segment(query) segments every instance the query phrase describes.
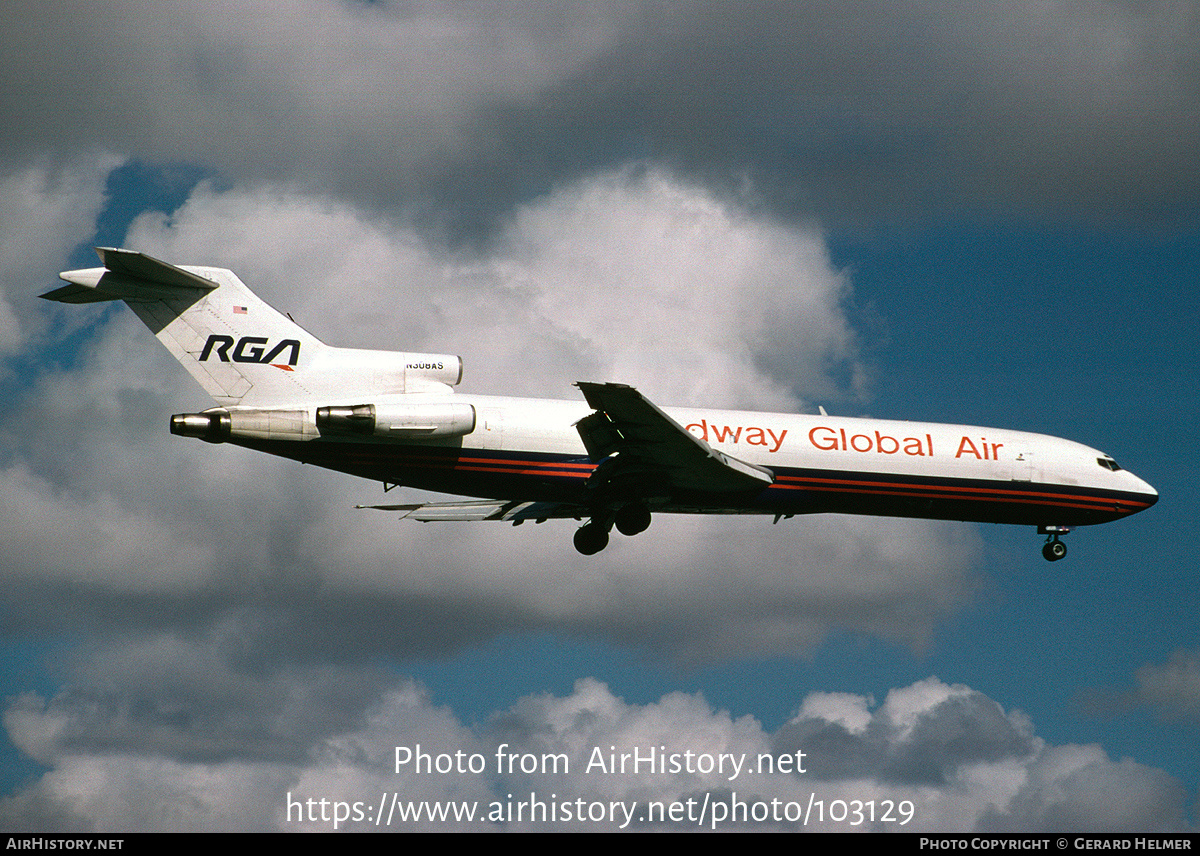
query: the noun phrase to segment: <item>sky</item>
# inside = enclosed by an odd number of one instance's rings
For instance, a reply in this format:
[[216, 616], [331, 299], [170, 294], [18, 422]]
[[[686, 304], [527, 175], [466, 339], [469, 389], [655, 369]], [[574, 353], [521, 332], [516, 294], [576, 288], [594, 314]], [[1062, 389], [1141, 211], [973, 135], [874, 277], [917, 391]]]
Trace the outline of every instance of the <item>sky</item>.
[[[1200, 502], [1195, 486], [1200, 252], [1200, 14], [1187, 3], [369, 3], [340, 0], [16, 3], [5, 3], [0, 40], [0, 454], [0, 829], [97, 832], [367, 830], [381, 801], [499, 808], [497, 817], [397, 820], [391, 830], [603, 830], [623, 825], [592, 806], [747, 805], [745, 817], [632, 821], [630, 828], [924, 831], [1196, 831], [1200, 811], [1200, 609], [1195, 558]], [[209, 406], [204, 394], [123, 305], [62, 306], [37, 299], [65, 269], [96, 266], [93, 245], [127, 246], [173, 263], [229, 267], [263, 298], [333, 345], [462, 354], [465, 392], [577, 399], [576, 380], [629, 382], [657, 403], [954, 422], [1063, 436], [1102, 449], [1160, 491], [1159, 504], [1134, 518], [1071, 532], [1067, 559], [1048, 565], [1032, 528], [828, 515], [782, 521], [657, 516], [649, 531], [585, 558], [571, 547], [572, 523], [421, 525], [353, 507], [380, 501], [380, 485], [237, 449], [169, 436], [168, 416]], [[798, 757], [806, 769], [704, 770], [698, 759]], [[603, 759], [652, 750], [697, 764], [620, 772]], [[823, 818], [756, 814], [773, 802], [829, 808]], [[347, 809], [340, 821], [304, 814], [309, 798]], [[512, 807], [541, 797], [556, 816], [532, 820]], [[395, 762], [419, 745], [431, 769]], [[432, 769], [458, 754], [481, 769]]]

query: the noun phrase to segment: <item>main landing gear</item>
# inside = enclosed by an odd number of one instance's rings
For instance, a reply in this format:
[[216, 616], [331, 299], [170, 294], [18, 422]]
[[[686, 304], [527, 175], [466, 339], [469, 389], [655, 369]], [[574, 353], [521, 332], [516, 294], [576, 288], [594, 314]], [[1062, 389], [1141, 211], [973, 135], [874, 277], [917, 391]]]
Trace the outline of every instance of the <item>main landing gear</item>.
[[1060, 560], [1067, 554], [1067, 547], [1060, 539], [1060, 535], [1065, 535], [1070, 531], [1070, 527], [1058, 526], [1038, 526], [1038, 534], [1045, 534], [1047, 538], [1042, 550], [1045, 559], [1052, 562]]
[[592, 555], [604, 549], [609, 541], [609, 533], [614, 524], [618, 531], [627, 536], [632, 536], [644, 531], [648, 528], [651, 522], [651, 512], [645, 503], [639, 501], [626, 504], [610, 515], [595, 515], [586, 523], [577, 530], [573, 538], [574, 545], [579, 552], [585, 555]]

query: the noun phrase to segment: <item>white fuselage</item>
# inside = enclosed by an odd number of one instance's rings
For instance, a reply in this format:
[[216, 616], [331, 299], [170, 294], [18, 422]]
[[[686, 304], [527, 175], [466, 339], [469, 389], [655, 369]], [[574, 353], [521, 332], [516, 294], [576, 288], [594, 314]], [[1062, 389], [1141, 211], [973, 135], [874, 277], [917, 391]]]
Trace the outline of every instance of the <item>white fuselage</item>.
[[[994, 428], [862, 418], [667, 407], [663, 411], [686, 430], [719, 451], [772, 471], [776, 482], [758, 494], [729, 497], [727, 502], [685, 501], [661, 505], [659, 510], [707, 511], [717, 513], [807, 513], [830, 511], [1065, 526], [1102, 522], [1142, 510], [1157, 501], [1155, 489], [1099, 451], [1058, 437]], [[459, 394], [418, 396], [431, 405], [449, 402], [472, 405], [477, 415], [474, 430], [462, 437], [401, 445], [374, 438], [368, 442], [379, 480], [474, 496], [570, 500], [595, 469], [574, 425], [593, 411], [583, 402]], [[277, 448], [267, 450], [339, 469], [336, 455], [314, 460], [299, 450]], [[421, 450], [440, 453], [435, 469], [427, 473]], [[345, 470], [365, 476], [361, 467]], [[394, 399], [411, 403], [414, 395]]]
[[98, 248], [104, 267], [62, 272], [66, 285], [42, 296], [68, 304], [123, 299], [219, 405], [206, 411], [172, 416], [171, 432], [212, 442], [229, 442], [370, 479], [472, 497], [483, 501], [394, 507], [420, 520], [589, 518], [574, 536], [577, 549], [590, 554], [604, 548], [609, 527], [633, 535], [649, 526], [651, 512], [795, 514], [833, 512], [1033, 524], [1052, 537], [1042, 552], [1053, 561], [1066, 554], [1058, 536], [1071, 526], [1105, 522], [1144, 510], [1158, 501], [1155, 489], [1097, 450], [1057, 437], [990, 428], [870, 419], [688, 408], [660, 408], [638, 391], [622, 384], [580, 382], [581, 402], [453, 394], [462, 377], [462, 361], [452, 354], [371, 351], [330, 347], [260, 300], [231, 270], [175, 265], [126, 249]]

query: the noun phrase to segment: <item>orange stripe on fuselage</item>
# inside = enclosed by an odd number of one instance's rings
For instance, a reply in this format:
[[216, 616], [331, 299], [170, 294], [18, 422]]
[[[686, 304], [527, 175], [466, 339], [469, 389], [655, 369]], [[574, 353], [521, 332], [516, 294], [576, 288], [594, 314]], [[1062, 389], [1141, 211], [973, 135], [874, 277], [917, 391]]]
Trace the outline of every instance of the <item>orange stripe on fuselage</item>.
[[[786, 490], [802, 490], [940, 499], [962, 499], [967, 497], [983, 501], [1017, 503], [1023, 502], [1071, 508], [1111, 510], [1114, 505], [1118, 511], [1132, 511], [1147, 508], [1152, 503], [1111, 496], [1090, 496], [1082, 494], [955, 485], [924, 485], [902, 482], [886, 482], [846, 479], [788, 476], [779, 476], [776, 487]], [[794, 484], [780, 484], [783, 480]]]

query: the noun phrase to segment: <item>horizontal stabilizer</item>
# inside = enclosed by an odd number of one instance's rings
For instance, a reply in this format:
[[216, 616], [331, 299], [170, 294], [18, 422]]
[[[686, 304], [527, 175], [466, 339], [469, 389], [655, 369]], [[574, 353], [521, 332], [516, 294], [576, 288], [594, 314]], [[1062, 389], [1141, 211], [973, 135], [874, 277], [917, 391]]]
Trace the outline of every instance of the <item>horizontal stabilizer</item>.
[[56, 302], [72, 304], [79, 304], [108, 301], [118, 299], [118, 296], [99, 291], [93, 286], [87, 286], [75, 283], [69, 284], [40, 295], [44, 299]]
[[96, 248], [106, 270], [135, 279], [143, 280], [170, 287], [188, 288], [215, 289], [217, 284], [196, 274], [136, 251], [117, 248]]
[[199, 275], [135, 251], [113, 248], [95, 248], [105, 267], [65, 271], [59, 275], [68, 285], [41, 295], [44, 299], [66, 303], [85, 303], [119, 299], [136, 300], [153, 300], [179, 296], [184, 293], [195, 294], [215, 290], [218, 284]]

